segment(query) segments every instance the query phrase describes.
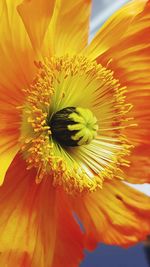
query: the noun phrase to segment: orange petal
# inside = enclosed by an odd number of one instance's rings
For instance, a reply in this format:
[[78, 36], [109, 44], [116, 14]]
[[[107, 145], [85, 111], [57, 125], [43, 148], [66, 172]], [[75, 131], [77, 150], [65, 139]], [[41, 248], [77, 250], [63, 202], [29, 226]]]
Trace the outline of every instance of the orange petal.
[[143, 143], [149, 145], [150, 137], [149, 138], [150, 126], [149, 122], [150, 118], [150, 74], [150, 66], [149, 62], [150, 58], [150, 45], [149, 41], [150, 29], [150, 3], [148, 0], [145, 8], [134, 20], [131, 24], [124, 36], [117, 45], [106, 52], [98, 61], [102, 61], [105, 65], [112, 57], [112, 62], [109, 67], [114, 70], [116, 76], [120, 81], [123, 86], [127, 86], [128, 91], [127, 94], [127, 101], [133, 104], [133, 108], [131, 111], [129, 116], [134, 117], [135, 121], [139, 127], [129, 128], [126, 132], [131, 140], [137, 145]]
[[32, 44], [35, 49], [36, 50], [37, 50], [41, 47], [44, 37], [46, 31], [49, 23], [50, 22], [53, 11], [55, 0], [24, 0], [23, 3], [18, 6], [18, 11], [23, 21], [29, 36]]
[[29, 84], [33, 78], [34, 62], [34, 54], [32, 49], [31, 44], [22, 21], [16, 9], [16, 7], [21, 0], [16, 0], [12, 1], [8, 0], [0, 0], [0, 10], [2, 10], [0, 21], [0, 39], [4, 40], [0, 44], [0, 62], [1, 60], [0, 69], [0, 83], [1, 87], [4, 87], [5, 95], [7, 89], [12, 90], [16, 90], [20, 96], [20, 90], [25, 84]]
[[62, 193], [58, 191], [57, 198], [57, 207], [58, 215], [57, 230], [56, 243], [53, 263], [52, 267], [75, 267], [79, 266], [81, 261], [83, 257], [83, 235], [72, 214], [68, 198], [66, 200], [66, 196]]
[[[143, 143], [149, 144], [150, 139], [149, 135], [150, 129], [150, 122], [149, 124], [150, 116], [150, 74], [150, 66], [149, 62], [150, 58], [150, 44], [149, 40], [150, 30], [150, 2], [141, 0], [142, 1], [131, 1], [127, 6], [129, 9], [133, 8], [134, 17], [128, 26], [126, 30], [122, 26], [122, 21], [128, 13], [126, 13], [126, 7], [124, 7], [121, 9], [124, 16], [119, 16], [119, 13], [116, 13], [116, 19], [120, 20], [120, 26], [119, 28], [115, 25], [111, 22], [111, 26], [116, 26], [114, 30], [110, 32], [109, 36], [110, 40], [109, 44], [104, 51], [98, 51], [98, 43], [95, 41], [97, 40], [101, 46], [101, 30], [97, 37], [90, 46], [89, 49], [90, 56], [92, 56], [91, 52], [91, 48], [94, 46], [97, 59], [98, 62], [105, 66], [109, 63], [108, 67], [114, 71], [114, 75], [118, 78], [122, 86], [127, 86], [127, 102], [131, 103], [133, 104], [133, 108], [128, 116], [133, 117], [138, 125], [137, 127], [128, 128], [126, 132], [132, 142], [137, 145]], [[122, 32], [122, 36], [118, 36], [118, 31]], [[103, 41], [107, 43], [107, 34]], [[141, 10], [141, 14], [139, 11], [139, 5]], [[116, 38], [112, 37], [116, 34]], [[113, 43], [113, 39], [115, 39], [115, 43]]]
[[20, 121], [20, 116], [19, 111], [15, 108], [21, 105], [24, 100], [24, 95], [22, 91], [23, 88], [29, 85], [33, 78], [34, 74], [34, 56], [31, 45], [23, 24], [17, 12], [16, 7], [20, 0], [11, 1], [7, 0], [0, 0], [0, 11], [2, 11], [0, 14], [0, 39], [3, 40], [0, 44], [0, 62], [1, 60], [0, 69], [0, 136], [0, 160], [1, 164], [0, 171], [0, 184], [2, 183], [6, 172], [10, 164], [18, 150], [18, 145]]
[[[22, 91], [23, 88], [29, 86], [29, 85], [33, 79], [35, 70], [34, 67], [34, 55], [27, 35], [23, 24], [17, 12], [16, 7], [19, 0], [12, 1], [6, 0], [2, 0], [0, 3], [0, 10], [2, 10], [0, 22], [0, 37], [3, 41], [0, 44], [0, 62], [1, 60], [0, 69], [0, 117], [1, 115], [0, 121], [2, 121], [5, 126], [8, 126], [8, 121], [6, 121], [6, 113], [8, 113], [11, 118], [9, 122], [9, 127], [11, 126], [13, 117], [15, 113], [16, 106], [20, 106], [24, 100], [24, 95]], [[15, 129], [19, 126], [15, 125]]]
[[51, 54], [55, 54], [59, 56], [63, 55], [67, 53], [72, 54], [79, 52], [87, 45], [89, 30], [89, 22], [91, 10], [91, 0], [65, 0], [65, 4], [63, 0], [56, 0], [53, 18], [47, 33], [45, 37], [45, 49], [49, 50]]
[[120, 81], [122, 85], [127, 86], [127, 102], [132, 103], [133, 107], [128, 115], [132, 118], [134, 118], [133, 123], [137, 123], [137, 127], [131, 127], [126, 129], [125, 133], [128, 137], [128, 138], [135, 146], [129, 158], [131, 165], [129, 168], [124, 169], [126, 174], [125, 179], [130, 182], [135, 183], [150, 183], [150, 170], [149, 166], [150, 148], [150, 88], [150, 63], [149, 65], [150, 57], [150, 44], [149, 40], [150, 30], [150, 2], [148, 2], [143, 12], [136, 17], [130, 26], [123, 39], [119, 42], [117, 46], [111, 49], [103, 56], [102, 61], [106, 63], [109, 59], [111, 54], [113, 55], [113, 60], [110, 66], [114, 71], [116, 76]]
[[[150, 32], [150, 1], [141, 0], [143, 1], [132, 1], [114, 15], [115, 20], [110, 19], [110, 21], [109, 29], [104, 26], [90, 46], [88, 51], [91, 57], [96, 57], [98, 62], [114, 71], [115, 77], [119, 79], [121, 85], [127, 87], [127, 96], [126, 101], [133, 104], [133, 107], [128, 115], [129, 117], [134, 118], [133, 123], [137, 124], [137, 127], [126, 128], [124, 134], [128, 135], [128, 139], [136, 146], [128, 160], [131, 162], [131, 168], [126, 169], [125, 171], [128, 176], [126, 180], [136, 183], [150, 182], [149, 160], [150, 152], [150, 97], [150, 63], [149, 65], [150, 57], [150, 44], [149, 40]], [[128, 12], [126, 12], [126, 6], [134, 16], [129, 25], [126, 25], [126, 30], [124, 27], [122, 21], [128, 16]], [[118, 21], [120, 21], [120, 25], [114, 23]], [[93, 55], [92, 49], [96, 49]], [[102, 35], [105, 31], [105, 37]], [[116, 38], [113, 38], [115, 34]], [[104, 46], [102, 45], [104, 41]]]
[[52, 186], [50, 177], [45, 178], [41, 184], [35, 184], [35, 170], [26, 171], [26, 166], [20, 155], [17, 155], [10, 167], [7, 173], [5, 181], [3, 185], [0, 189], [0, 211], [1, 215], [0, 220], [0, 230], [1, 234], [0, 241], [0, 249], [1, 253], [0, 258], [0, 266], [7, 266], [12, 267], [16, 266], [23, 267], [64, 267], [77, 266], [83, 256], [82, 254], [83, 244], [82, 235], [78, 226], [73, 218], [72, 214], [65, 196], [62, 191], [54, 189]]
[[14, 251], [10, 250], [12, 251], [7, 251], [3, 253], [1, 258], [0, 259], [1, 266], [6, 267], [15, 267], [13, 266], [18, 267], [37, 267], [37, 265], [36, 265], [32, 262], [32, 258], [31, 257], [27, 252], [22, 252]]
[[[147, 1], [145, 0], [133, 0], [118, 10], [114, 15], [110, 17], [106, 23], [102, 26], [91, 43], [87, 48], [85, 52], [90, 58], [95, 59], [104, 53], [110, 48], [116, 45], [119, 51], [118, 43], [121, 38], [123, 38], [125, 33], [129, 28], [135, 17], [136, 16], [142, 11]], [[111, 58], [114, 57], [112, 53]]]
[[130, 183], [137, 184], [150, 183], [150, 146], [144, 145], [139, 146], [134, 148], [133, 151], [129, 159], [130, 161], [130, 167], [126, 168], [124, 168], [125, 176], [125, 180], [129, 182]]
[[[20, 148], [19, 146], [20, 128], [20, 119], [21, 119], [19, 111], [15, 106], [19, 106], [22, 102], [21, 96], [18, 94], [15, 95], [15, 89], [14, 91], [10, 89], [10, 90], [5, 88], [0, 86], [0, 122], [1, 120], [0, 127], [0, 164], [1, 162], [0, 169], [0, 185], [2, 184], [5, 177], [6, 172], [13, 159]], [[7, 90], [7, 95], [6, 93]]]
[[83, 224], [85, 231], [85, 244], [89, 249], [93, 249], [97, 242], [103, 242], [107, 244], [120, 245], [125, 247], [133, 244], [145, 239], [147, 234], [150, 232], [150, 198], [139, 192], [129, 187], [123, 183], [118, 180], [105, 183], [103, 189], [97, 191], [88, 195], [86, 195], [77, 199], [73, 199], [73, 206], [74, 210], [77, 214]]
[[9, 167], [15, 156], [19, 150], [19, 148], [15, 143], [14, 145], [14, 140], [7, 140], [5, 136], [5, 139], [1, 139], [0, 156], [0, 184], [1, 186], [3, 182], [6, 174], [7, 170]]

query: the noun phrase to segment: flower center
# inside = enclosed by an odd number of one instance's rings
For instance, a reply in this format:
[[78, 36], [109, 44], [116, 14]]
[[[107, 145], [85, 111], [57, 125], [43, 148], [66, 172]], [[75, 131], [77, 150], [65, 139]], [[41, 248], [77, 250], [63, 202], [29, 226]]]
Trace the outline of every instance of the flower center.
[[25, 103], [21, 108], [22, 112], [21, 135], [20, 139], [22, 154], [27, 163], [28, 169], [35, 168], [37, 171], [36, 182], [39, 183], [45, 178], [51, 179], [54, 186], [60, 186], [70, 194], [82, 192], [92, 191], [99, 187], [101, 188], [105, 179], [119, 178], [123, 179], [122, 165], [129, 166], [128, 157], [130, 153], [131, 147], [126, 137], [126, 128], [131, 126], [131, 119], [127, 115], [132, 106], [125, 102], [125, 96], [126, 88], [120, 86], [119, 81], [113, 78], [113, 73], [95, 62], [80, 56], [69, 57], [67, 56], [58, 58], [55, 57], [36, 63], [37, 71], [37, 75], [30, 87], [24, 90], [25, 94]]
[[52, 133], [52, 137], [58, 142], [62, 145], [71, 147], [85, 145], [90, 144], [91, 142], [96, 136], [98, 128], [97, 121], [96, 117], [92, 114], [92, 112], [88, 109], [77, 107], [78, 108], [72, 107], [67, 107], [55, 113], [52, 117], [48, 123], [50, 127]]

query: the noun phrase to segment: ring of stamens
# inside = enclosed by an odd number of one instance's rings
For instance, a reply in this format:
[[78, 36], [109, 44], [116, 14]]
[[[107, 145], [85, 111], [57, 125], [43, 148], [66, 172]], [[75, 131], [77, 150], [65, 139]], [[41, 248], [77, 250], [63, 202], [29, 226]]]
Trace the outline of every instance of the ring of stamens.
[[[121, 88], [119, 82], [113, 78], [113, 73], [100, 65], [81, 56], [69, 58], [68, 55], [64, 57], [47, 59], [43, 62], [36, 63], [37, 70], [38, 74], [30, 87], [24, 90], [26, 98], [25, 104], [22, 108], [22, 112], [21, 136], [20, 141], [22, 144], [22, 153], [27, 163], [28, 169], [35, 168], [37, 169], [36, 183], [40, 183], [46, 176], [53, 180], [53, 186], [62, 186], [69, 193], [93, 191], [98, 187], [102, 187], [103, 179], [112, 179], [114, 176], [122, 179], [122, 173], [120, 167], [123, 165], [129, 166], [129, 162], [124, 158], [129, 155], [131, 147], [127, 139], [122, 133], [125, 128], [131, 126], [130, 119], [127, 118], [127, 114], [132, 105], [125, 103], [125, 88]], [[66, 92], [67, 86], [73, 87], [75, 82], [80, 85], [81, 79], [81, 87], [87, 85], [87, 94], [91, 90], [95, 96], [94, 100], [89, 100], [87, 107], [81, 104], [81, 107], [91, 109], [96, 117], [96, 109], [100, 102], [99, 98], [98, 89], [94, 90], [94, 86], [101, 85], [103, 92], [101, 92], [102, 98], [107, 99], [106, 94], [110, 100], [112, 97], [115, 104], [114, 110], [118, 113], [114, 117], [112, 124], [112, 133], [107, 136], [103, 135], [103, 131], [107, 132], [101, 125], [107, 124], [108, 117], [112, 107], [108, 105], [108, 109], [102, 106], [102, 111], [104, 108], [104, 113], [101, 118], [107, 114], [107, 119], [105, 123], [101, 123], [100, 117], [98, 136], [90, 144], [81, 146], [77, 148], [70, 147], [66, 148], [62, 147], [61, 144], [56, 142], [53, 138], [50, 126], [47, 122], [56, 112], [66, 107], [72, 106], [72, 101], [77, 102], [80, 108], [78, 96], [73, 100]], [[92, 169], [93, 153], [97, 153], [97, 147], [101, 147], [100, 154], [104, 150], [104, 155], [100, 161], [103, 164], [98, 166], [95, 158], [95, 164]], [[106, 156], [105, 147], [108, 140], [111, 140], [112, 150], [111, 154]]]

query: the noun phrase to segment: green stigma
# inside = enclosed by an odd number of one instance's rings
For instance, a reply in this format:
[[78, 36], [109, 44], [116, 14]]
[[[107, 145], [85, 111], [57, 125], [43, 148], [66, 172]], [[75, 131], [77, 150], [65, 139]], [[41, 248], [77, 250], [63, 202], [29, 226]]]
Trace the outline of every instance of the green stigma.
[[52, 136], [56, 141], [62, 145], [67, 146], [77, 146], [86, 145], [88, 144], [96, 137], [98, 128], [97, 119], [89, 109], [87, 109], [79, 107], [67, 107], [55, 113], [48, 124], [51, 128]]

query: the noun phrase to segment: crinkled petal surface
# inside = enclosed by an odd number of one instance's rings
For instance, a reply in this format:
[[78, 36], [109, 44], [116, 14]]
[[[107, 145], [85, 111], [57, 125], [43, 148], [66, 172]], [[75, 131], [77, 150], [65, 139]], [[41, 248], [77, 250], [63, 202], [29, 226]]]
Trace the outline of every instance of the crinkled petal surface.
[[94, 193], [83, 197], [78, 197], [78, 199], [72, 199], [73, 208], [83, 225], [85, 232], [85, 246], [90, 249], [93, 249], [98, 242], [103, 242], [107, 244], [111, 244], [120, 245], [125, 247], [132, 244], [144, 239], [150, 230], [150, 198], [139, 192], [131, 188], [125, 184], [117, 180], [110, 182], [106, 182], [102, 190], [98, 190]]
[[[144, 239], [150, 231], [150, 198], [136, 191], [117, 179], [104, 181], [103, 188], [88, 194], [76, 196], [68, 196], [60, 187], [56, 188], [52, 186], [51, 176], [46, 176], [41, 183], [35, 184], [36, 169], [27, 170], [27, 166], [22, 156], [16, 152], [20, 149], [19, 142], [21, 116], [17, 108], [24, 103], [24, 94], [22, 89], [30, 86], [35, 74], [34, 60], [46, 56], [61, 56], [66, 54], [71, 55], [82, 52], [90, 59], [96, 59], [98, 63], [114, 71], [114, 76], [119, 79], [121, 86], [127, 86], [127, 102], [132, 103], [134, 108], [130, 111], [130, 116], [134, 118], [138, 126], [129, 130], [125, 128], [124, 133], [135, 147], [129, 159], [131, 163], [131, 168], [125, 169], [125, 179], [130, 182], [149, 182], [149, 176], [148, 158], [150, 154], [149, 143], [149, 117], [150, 113], [149, 104], [149, 86], [150, 82], [149, 73], [149, 57], [150, 47], [149, 43], [150, 23], [150, 2], [145, 0], [132, 1], [112, 16], [99, 32], [88, 48], [86, 48], [88, 37], [89, 19], [91, 7], [91, 1], [87, 0], [68, 1], [58, 0], [53, 1], [29, 0], [1, 0], [0, 5], [0, 36], [3, 41], [0, 45], [0, 58], [2, 63], [0, 67], [0, 117], [1, 121], [0, 130], [0, 160], [1, 164], [0, 175], [1, 184], [6, 172], [6, 178], [3, 185], [0, 189], [0, 230], [1, 234], [0, 251], [0, 267], [77, 267], [82, 259], [84, 247], [92, 250], [98, 242], [127, 246]], [[84, 228], [83, 234], [72, 212], [76, 213]]]
[[49, 51], [49, 54], [60, 56], [67, 54], [74, 54], [81, 51], [87, 44], [89, 31], [89, 24], [91, 8], [91, 0], [65, 0], [65, 4], [63, 0], [56, 0], [52, 20], [48, 28], [47, 33], [45, 36], [44, 49], [45, 50]]
[[29, 35], [29, 37], [33, 46], [36, 51], [40, 49], [45, 35], [46, 31], [51, 19], [53, 12], [55, 1], [53, 0], [28, 0], [24, 0], [18, 7], [18, 11], [23, 21], [27, 31]]
[[[2, 0], [0, 3], [0, 37], [2, 41], [0, 44], [0, 58], [1, 62], [0, 67], [0, 119], [1, 123], [0, 126], [0, 160], [1, 164], [0, 173], [0, 184], [2, 183], [6, 172], [11, 162], [19, 148], [18, 145], [19, 132], [19, 128], [20, 118], [19, 113], [16, 107], [22, 104], [23, 100], [23, 94], [21, 90], [23, 88], [30, 84], [30, 83], [33, 78], [34, 69], [33, 62], [33, 53], [31, 45], [23, 24], [15, 7], [19, 4], [19, 0], [12, 1], [6, 0]], [[24, 67], [28, 65], [28, 68]]]
[[127, 87], [127, 102], [133, 104], [133, 107], [130, 112], [129, 116], [134, 119], [133, 123], [137, 124], [137, 127], [131, 127], [125, 130], [125, 133], [130, 141], [135, 145], [135, 148], [129, 159], [131, 162], [131, 167], [126, 169], [126, 179], [131, 182], [136, 183], [150, 182], [149, 167], [148, 159], [150, 155], [150, 138], [149, 134], [150, 130], [150, 74], [150, 66], [149, 62], [150, 58], [150, 44], [149, 40], [150, 30], [150, 1], [144, 0], [140, 0], [138, 1], [131, 1], [124, 7], [117, 12], [115, 14], [103, 27], [98, 33], [96, 37], [92, 42], [87, 49], [87, 52], [90, 57], [96, 60], [103, 65], [108, 67], [113, 70], [116, 78], [118, 78], [122, 85]]
[[[126, 31], [131, 28], [131, 23], [133, 22], [135, 18], [143, 9], [147, 0], [134, 0], [129, 2], [129, 3], [125, 5], [112, 15], [100, 29], [89, 46], [86, 49], [86, 53], [90, 58], [95, 59], [107, 51], [111, 48], [117, 45], [120, 39], [122, 39]], [[112, 38], [115, 37], [117, 38]]]
[[130, 157], [130, 162], [131, 160], [130, 167], [125, 169], [125, 179], [130, 183], [140, 184], [145, 183], [150, 183], [150, 160], [149, 162], [150, 154], [150, 146], [148, 145], [139, 145], [134, 149], [132, 154]]
[[3, 185], [0, 189], [0, 211], [1, 215], [0, 220], [0, 230], [1, 234], [0, 251], [0, 266], [7, 267], [12, 267], [16, 266], [23, 267], [63, 267], [78, 266], [79, 263], [83, 256], [82, 251], [83, 247], [82, 234], [79, 227], [75, 221], [65, 195], [62, 191], [56, 190], [52, 187], [50, 178], [37, 185], [35, 182], [35, 171], [27, 171], [25, 163], [19, 155], [17, 155], [10, 167]]

